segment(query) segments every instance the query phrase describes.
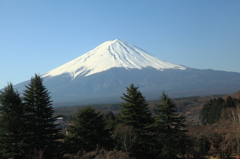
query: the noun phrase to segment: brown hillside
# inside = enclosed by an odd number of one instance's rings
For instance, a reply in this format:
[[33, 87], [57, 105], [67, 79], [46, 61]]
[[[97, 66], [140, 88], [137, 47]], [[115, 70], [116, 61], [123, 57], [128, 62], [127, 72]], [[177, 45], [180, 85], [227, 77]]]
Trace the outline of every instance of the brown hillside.
[[239, 91], [233, 94], [222, 97], [226, 100], [227, 97], [230, 96], [233, 98], [240, 99], [240, 89]]

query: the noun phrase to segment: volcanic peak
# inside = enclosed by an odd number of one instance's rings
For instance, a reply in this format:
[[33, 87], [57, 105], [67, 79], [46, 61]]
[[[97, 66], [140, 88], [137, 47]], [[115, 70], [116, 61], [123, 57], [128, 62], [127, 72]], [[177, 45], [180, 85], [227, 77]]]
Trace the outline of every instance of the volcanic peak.
[[77, 75], [87, 76], [104, 71], [112, 68], [121, 67], [127, 69], [131, 69], [135, 68], [140, 69], [150, 67], [160, 70], [167, 69], [178, 69], [185, 70], [186, 67], [170, 63], [155, 57], [149, 54], [141, 49], [122, 40], [117, 39], [112, 41], [107, 41], [81, 56], [43, 75], [42, 77], [53, 76], [62, 75], [60, 74], [68, 73], [72, 76], [73, 80]]

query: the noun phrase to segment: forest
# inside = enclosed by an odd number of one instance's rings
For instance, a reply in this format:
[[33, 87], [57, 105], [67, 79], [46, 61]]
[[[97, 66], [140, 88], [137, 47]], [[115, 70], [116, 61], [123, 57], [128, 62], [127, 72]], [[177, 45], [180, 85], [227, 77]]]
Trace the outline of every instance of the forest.
[[[151, 159], [200, 158], [232, 158], [239, 155], [239, 148], [240, 100], [232, 97], [201, 98], [201, 103], [198, 97], [184, 98], [173, 100], [164, 91], [160, 96], [159, 101], [155, 101], [147, 102], [142, 94], [137, 87], [132, 84], [126, 88], [126, 92], [121, 96], [123, 102], [118, 105], [107, 105], [84, 106], [75, 111], [68, 114], [63, 113], [66, 108], [56, 112], [53, 108], [50, 93], [43, 84], [43, 80], [38, 74], [31, 78], [31, 79], [22, 95], [15, 90], [10, 82], [0, 93], [0, 159], [7, 159], [93, 159]], [[60, 122], [55, 122], [59, 119], [64, 119]]]

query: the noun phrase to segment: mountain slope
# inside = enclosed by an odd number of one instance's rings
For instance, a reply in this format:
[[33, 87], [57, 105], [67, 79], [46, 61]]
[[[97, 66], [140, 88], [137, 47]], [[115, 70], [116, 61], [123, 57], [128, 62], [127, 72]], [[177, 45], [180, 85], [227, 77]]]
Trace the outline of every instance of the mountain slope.
[[[54, 102], [66, 102], [68, 106], [72, 102], [79, 102], [79, 104], [90, 104], [112, 102], [120, 102], [121, 100], [120, 96], [126, 91], [125, 89], [132, 83], [140, 87], [140, 90], [147, 99], [158, 99], [163, 90], [172, 97], [178, 97], [202, 95], [223, 94], [227, 94], [235, 92], [240, 89], [240, 73], [222, 71], [194, 69], [164, 61], [151, 55], [140, 49], [126, 42], [119, 40], [114, 40], [103, 43], [94, 49], [79, 57], [43, 75], [44, 83], [51, 93], [52, 98]], [[24, 84], [29, 83], [26, 81], [15, 86], [20, 92], [24, 89]]]
[[108, 41], [100, 45], [94, 49], [79, 57], [43, 75], [43, 77], [51, 76], [51, 77], [63, 74], [64, 73], [69, 73], [73, 79], [79, 75], [87, 76], [113, 68], [122, 68], [131, 69], [135, 68], [140, 69], [150, 67], [160, 70], [167, 69], [180, 69], [184, 70], [186, 67], [174, 64], [164, 61], [149, 54], [139, 48], [128, 43], [124, 41], [116, 39], [112, 41]]

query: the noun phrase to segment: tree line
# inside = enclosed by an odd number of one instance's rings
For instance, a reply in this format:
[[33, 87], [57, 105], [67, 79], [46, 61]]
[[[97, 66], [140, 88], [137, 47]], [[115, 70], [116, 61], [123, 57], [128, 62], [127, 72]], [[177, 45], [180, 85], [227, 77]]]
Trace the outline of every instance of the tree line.
[[204, 105], [201, 111], [200, 116], [201, 120], [205, 123], [203, 124], [212, 124], [216, 122], [221, 118], [225, 118], [229, 117], [229, 111], [227, 111], [231, 108], [236, 108], [236, 106], [239, 102], [240, 104], [240, 100], [236, 99], [237, 98], [233, 98], [229, 96], [228, 96], [225, 101], [222, 97], [216, 98], [218, 99], [214, 98], [212, 99], [205, 104]]
[[6, 159], [11, 157], [20, 158], [47, 158], [51, 159], [56, 158], [71, 158], [76, 157], [80, 158], [85, 154], [92, 151], [96, 151], [95, 155], [101, 150], [102, 153], [106, 151], [116, 152], [130, 158], [143, 159], [147, 158], [156, 159], [172, 159], [178, 157], [183, 157], [187, 154], [190, 143], [186, 133], [184, 122], [185, 118], [177, 113], [175, 103], [170, 99], [166, 93], [162, 93], [159, 104], [152, 110], [149, 109], [144, 97], [137, 87], [132, 84], [128, 87], [122, 97], [123, 101], [120, 105], [121, 109], [119, 114], [115, 115], [111, 112], [105, 115], [91, 107], [85, 107], [79, 110], [74, 117], [72, 125], [68, 126], [67, 131], [67, 135], [62, 134], [60, 130], [54, 122], [58, 116], [53, 116], [54, 111], [52, 107], [52, 103], [49, 92], [43, 84], [40, 76], [35, 75], [25, 89], [22, 96], [14, 89], [10, 82], [0, 93], [0, 158]]
[[35, 75], [31, 80], [24, 91], [22, 96], [14, 89], [12, 84], [10, 82], [0, 93], [0, 158], [4, 159], [7, 158], [13, 157], [21, 159], [22, 158], [33, 158], [37, 156], [40, 157], [48, 156], [48, 158], [53, 158], [58, 155], [57, 148], [62, 144], [59, 140], [63, 138], [63, 135], [59, 133], [61, 131], [54, 125], [54, 121], [58, 118], [53, 116], [54, 111], [52, 107], [52, 102], [49, 95], [48, 91], [43, 84], [40, 76]]
[[105, 115], [105, 116], [91, 107], [85, 107], [79, 110], [76, 115], [73, 122], [74, 124], [68, 128], [69, 135], [65, 139], [65, 143], [72, 151], [69, 153], [76, 154], [79, 150], [92, 151], [99, 147], [103, 147], [108, 150], [115, 149], [124, 152], [129, 156], [141, 159], [149, 158], [156, 159], [172, 159], [178, 156], [184, 156], [187, 152], [189, 144], [187, 136], [186, 137], [184, 126], [185, 118], [176, 113], [176, 107], [172, 100], [168, 96], [167, 94], [163, 93], [161, 97], [161, 103], [157, 105], [153, 111], [150, 111], [144, 97], [137, 87], [132, 84], [127, 88], [127, 92], [123, 94], [121, 98], [125, 101], [120, 104], [120, 113], [116, 116], [111, 112]]

